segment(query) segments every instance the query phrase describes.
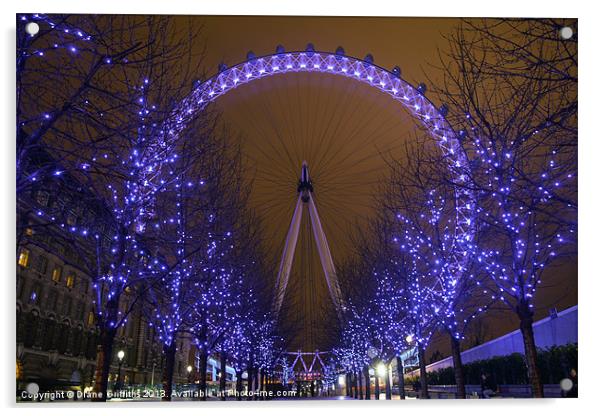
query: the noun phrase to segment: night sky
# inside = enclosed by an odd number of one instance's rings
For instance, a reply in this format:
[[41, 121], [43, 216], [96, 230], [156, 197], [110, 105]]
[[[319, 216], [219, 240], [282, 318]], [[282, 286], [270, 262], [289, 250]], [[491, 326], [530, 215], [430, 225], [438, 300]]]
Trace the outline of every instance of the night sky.
[[[307, 160], [315, 189], [315, 198], [335, 262], [339, 265], [353, 255], [353, 233], [361, 232], [364, 222], [374, 213], [372, 205], [379, 183], [387, 172], [387, 157], [401, 158], [403, 144], [414, 137], [415, 125], [407, 113], [389, 97], [361, 83], [338, 76], [306, 73], [273, 76], [245, 85], [217, 100], [215, 108], [220, 110], [232, 140], [241, 140], [246, 169], [254, 179], [250, 202], [264, 223], [263, 244], [270, 261], [279, 262], [297, 196], [296, 187], [302, 161]], [[451, 32], [460, 22], [456, 19], [410, 18], [237, 17], [191, 17], [193, 23], [203, 27], [199, 49], [205, 48], [204, 66], [207, 74], [214, 74], [220, 61], [230, 66], [243, 61], [249, 49], [259, 55], [272, 54], [279, 43], [289, 50], [303, 50], [308, 42], [314, 43], [316, 50], [331, 51], [342, 45], [347, 55], [361, 57], [371, 52], [377, 65], [390, 69], [397, 64], [401, 69], [403, 78], [413, 84], [426, 81], [425, 73], [437, 82], [437, 70], [430, 65], [439, 63], [438, 48], [445, 50], [446, 42], [443, 36]], [[310, 234], [308, 221], [303, 221], [293, 271], [285, 302], [292, 306], [286, 313], [286, 319], [298, 323], [299, 329], [290, 339], [290, 349], [311, 350], [330, 347], [322, 335], [327, 332], [329, 312], [332, 308], [317, 253]], [[550, 269], [538, 294], [536, 320], [546, 315], [550, 306], [561, 310], [577, 303], [577, 271], [575, 261], [562, 267]], [[507, 311], [492, 311], [487, 327], [488, 337], [495, 337], [518, 327], [514, 314]], [[447, 346], [435, 340], [433, 348], [445, 352]], [[189, 17], [180, 17], [182, 23], [188, 22]]]

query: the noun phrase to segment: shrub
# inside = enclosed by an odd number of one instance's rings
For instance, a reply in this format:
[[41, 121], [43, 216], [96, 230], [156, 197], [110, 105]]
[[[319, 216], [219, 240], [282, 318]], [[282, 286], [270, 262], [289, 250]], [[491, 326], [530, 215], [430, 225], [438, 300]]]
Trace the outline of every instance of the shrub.
[[[474, 361], [463, 365], [466, 384], [480, 384], [481, 373], [488, 373], [497, 384], [528, 384], [527, 371], [523, 354], [514, 353], [506, 356], [496, 356], [486, 360]], [[563, 346], [555, 346], [545, 349], [538, 349], [537, 363], [542, 381], [547, 384], [558, 384], [560, 380], [567, 376], [571, 368], [577, 369], [578, 359], [578, 351], [577, 344], [568, 344]], [[446, 385], [455, 384], [454, 367], [449, 367], [427, 373], [428, 385]], [[410, 384], [415, 382], [419, 377], [408, 377], [406, 382]]]

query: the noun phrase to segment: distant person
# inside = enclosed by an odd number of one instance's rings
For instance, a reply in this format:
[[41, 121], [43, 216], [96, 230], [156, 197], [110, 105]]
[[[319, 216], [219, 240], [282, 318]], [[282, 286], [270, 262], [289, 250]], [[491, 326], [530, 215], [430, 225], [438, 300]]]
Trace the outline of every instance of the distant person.
[[567, 377], [571, 380], [572, 384], [570, 390], [567, 391], [566, 396], [566, 397], [571, 398], [577, 398], [578, 396], [578, 388], [577, 384], [578, 382], [576, 369], [572, 368], [569, 373], [569, 377]]
[[496, 392], [497, 388], [497, 386], [493, 381], [491, 377], [486, 373], [482, 373], [481, 376], [481, 386], [482, 398], [490, 398], [494, 396]]
[[417, 379], [416, 379], [413, 384], [413, 388], [414, 392], [419, 392], [421, 388], [421, 384], [419, 380]]

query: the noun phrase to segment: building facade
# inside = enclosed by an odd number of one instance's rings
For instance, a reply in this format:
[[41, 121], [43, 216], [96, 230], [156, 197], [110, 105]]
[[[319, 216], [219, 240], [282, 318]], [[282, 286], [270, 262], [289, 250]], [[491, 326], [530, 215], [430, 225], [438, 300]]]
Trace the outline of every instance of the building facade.
[[[17, 378], [21, 386], [33, 381], [46, 387], [75, 386], [83, 389], [92, 385], [94, 376], [98, 333], [96, 329], [92, 290], [89, 278], [66, 264], [58, 257], [37, 247], [29, 245], [18, 253], [16, 314], [17, 318]], [[125, 352], [121, 368], [122, 381], [128, 384], [160, 384], [163, 363], [161, 345], [157, 341], [154, 331], [139, 310], [135, 310], [124, 326], [119, 329], [113, 350], [114, 354], [110, 382], [117, 381], [119, 365], [117, 352], [121, 350]], [[194, 365], [194, 351], [188, 339], [178, 340], [178, 348], [173, 380], [177, 383], [188, 382], [188, 365]]]

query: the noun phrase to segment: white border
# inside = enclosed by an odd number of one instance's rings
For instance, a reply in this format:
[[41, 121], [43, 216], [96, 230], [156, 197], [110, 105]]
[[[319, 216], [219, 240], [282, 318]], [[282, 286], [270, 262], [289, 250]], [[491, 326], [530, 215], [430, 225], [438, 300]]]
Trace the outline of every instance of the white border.
[[[595, 2], [501, 0], [497, 2], [432, 0], [427, 2], [417, 1], [339, 1], [309, 0], [289, 2], [275, 0], [179, 1], [142, 0], [112, 1], [24, 0], [10, 4], [2, 3], [3, 48], [1, 81], [3, 102], [2, 120], [3, 132], [1, 157], [3, 237], [1, 255], [3, 270], [3, 314], [5, 330], [0, 371], [2, 403], [15, 411], [14, 402], [14, 263], [15, 220], [14, 169], [15, 106], [14, 101], [15, 13], [25, 11], [40, 12], [192, 14], [310, 15], [355, 16], [418, 16], [441, 17], [502, 16], [558, 16], [579, 18], [580, 86], [579, 92], [580, 114], [579, 136], [580, 244], [579, 272], [580, 335], [580, 400], [536, 400], [474, 401], [463, 403], [456, 401], [406, 402], [402, 409], [398, 403], [372, 402], [300, 402], [227, 404], [225, 412], [247, 414], [257, 412], [264, 414], [305, 414], [316, 411], [365, 414], [378, 405], [380, 412], [462, 414], [474, 412], [505, 415], [523, 410], [536, 414], [593, 414], [593, 406], [600, 407], [595, 401], [600, 395], [602, 371], [600, 365], [601, 330], [600, 315], [601, 272], [597, 262], [601, 233], [599, 217], [601, 177], [599, 157], [602, 153], [600, 130], [595, 123], [600, 121], [600, 71], [602, 67], [599, 44], [601, 15], [594, 7]], [[52, 415], [70, 413], [105, 414], [109, 408], [125, 413], [141, 411], [132, 406], [108, 404], [94, 409], [77, 407], [20, 407], [20, 412]], [[196, 409], [184, 408], [185, 404], [173, 403], [166, 407], [160, 404], [144, 405], [144, 411], [163, 415], [166, 411], [218, 413], [222, 404], [206, 405], [192, 404]]]

